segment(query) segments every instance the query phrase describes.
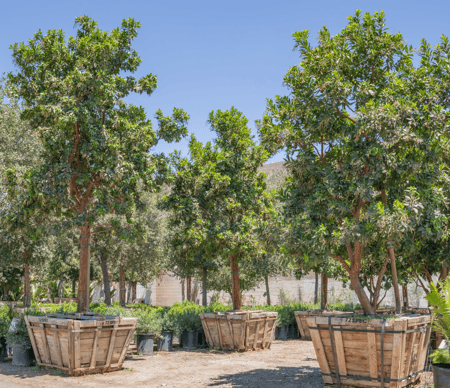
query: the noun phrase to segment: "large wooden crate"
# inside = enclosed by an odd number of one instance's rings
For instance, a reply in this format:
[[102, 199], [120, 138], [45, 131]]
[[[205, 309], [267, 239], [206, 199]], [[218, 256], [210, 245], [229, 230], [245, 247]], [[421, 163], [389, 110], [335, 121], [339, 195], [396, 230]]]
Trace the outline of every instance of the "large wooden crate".
[[294, 312], [294, 313], [299, 330], [301, 339], [307, 340], [311, 340], [311, 336], [307, 320], [308, 317], [320, 317], [325, 316], [350, 315], [354, 313], [350, 312], [344, 312], [324, 310], [314, 310], [310, 311], [298, 311]]
[[243, 351], [261, 349], [270, 349], [271, 344], [274, 336], [278, 312], [244, 311], [233, 312], [201, 313], [200, 316], [207, 341], [210, 347], [214, 347], [226, 349]]
[[132, 339], [137, 321], [137, 318], [120, 317], [77, 314], [48, 314], [48, 317], [26, 316], [25, 318], [29, 335], [38, 365], [53, 367], [67, 372], [72, 375], [78, 375], [112, 371], [121, 369], [129, 345]]
[[317, 357], [325, 384], [336, 384], [337, 386], [399, 388], [417, 382], [425, 365], [431, 329], [431, 317], [423, 315], [408, 315], [404, 314], [392, 319], [382, 319], [360, 320], [350, 317], [311, 317], [307, 319]]

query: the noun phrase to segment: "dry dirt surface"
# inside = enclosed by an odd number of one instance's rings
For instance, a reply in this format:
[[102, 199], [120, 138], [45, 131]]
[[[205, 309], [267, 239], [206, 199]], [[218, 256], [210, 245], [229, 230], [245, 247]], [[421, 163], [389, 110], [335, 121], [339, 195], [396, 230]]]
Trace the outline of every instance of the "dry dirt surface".
[[[324, 387], [319, 367], [311, 341], [292, 340], [290, 341], [274, 341], [270, 350], [244, 353], [220, 351], [207, 349], [190, 351], [176, 350], [169, 352], [156, 352], [151, 356], [141, 356], [135, 355], [127, 357], [122, 371], [78, 377], [71, 377], [55, 369], [47, 368], [36, 370], [38, 368], [14, 367], [9, 363], [0, 363], [0, 388], [45, 387], [61, 387], [65, 388], [82, 387], [98, 388], [103, 387], [173, 387], [268, 388], [320, 388]], [[431, 373], [427, 373], [415, 387], [426, 388], [432, 381]]]
[[151, 356], [127, 356], [123, 371], [79, 377], [71, 377], [54, 369], [46, 368], [36, 371], [37, 368], [14, 367], [9, 363], [0, 363], [0, 388], [40, 387], [62, 387], [66, 388], [79, 387], [186, 387], [280, 388], [285, 387], [319, 388], [324, 386], [319, 367], [311, 341], [293, 340], [289, 341], [274, 341], [270, 350], [243, 353], [209, 350], [195, 350], [191, 351], [175, 350], [171, 352], [156, 352]]

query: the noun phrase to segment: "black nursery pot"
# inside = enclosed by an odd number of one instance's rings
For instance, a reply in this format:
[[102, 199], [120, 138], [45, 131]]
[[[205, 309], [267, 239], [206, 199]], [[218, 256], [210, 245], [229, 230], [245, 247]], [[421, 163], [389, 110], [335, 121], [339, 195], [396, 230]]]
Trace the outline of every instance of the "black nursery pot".
[[292, 323], [288, 325], [288, 338], [291, 339], [296, 339], [299, 337], [298, 332], [297, 325], [293, 323]]
[[162, 331], [161, 334], [162, 338], [158, 338], [157, 343], [157, 347], [158, 351], [172, 351], [173, 343], [173, 331]]
[[7, 357], [7, 345], [6, 340], [4, 337], [0, 337], [0, 362], [4, 362]]
[[143, 333], [137, 333], [136, 337], [136, 341], [137, 349], [138, 354], [148, 355], [152, 355], [153, 353], [154, 341], [155, 334]]
[[197, 348], [198, 346], [198, 332], [196, 331], [183, 331], [185, 332], [181, 333], [180, 339], [181, 345], [183, 349], [188, 349]]
[[277, 327], [278, 331], [278, 339], [284, 341], [286, 341], [288, 338], [288, 326], [287, 325], [283, 326]]
[[20, 345], [14, 344], [12, 344], [13, 354], [12, 365], [17, 366], [19, 366], [28, 367], [32, 365], [34, 360], [34, 354], [32, 349], [23, 349]]
[[437, 388], [450, 388], [450, 364], [432, 364], [433, 377], [434, 387]]

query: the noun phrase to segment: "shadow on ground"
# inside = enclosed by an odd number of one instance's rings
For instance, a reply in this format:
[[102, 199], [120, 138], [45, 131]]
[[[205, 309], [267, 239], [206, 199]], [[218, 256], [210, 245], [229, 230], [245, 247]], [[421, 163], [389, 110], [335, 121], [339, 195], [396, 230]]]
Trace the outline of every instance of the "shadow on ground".
[[231, 386], [234, 388], [279, 388], [302, 387], [319, 388], [324, 386], [319, 367], [301, 366], [303, 367], [277, 367], [277, 369], [257, 369], [250, 371], [239, 373], [221, 376], [215, 379], [208, 386], [212, 387], [219, 386]]

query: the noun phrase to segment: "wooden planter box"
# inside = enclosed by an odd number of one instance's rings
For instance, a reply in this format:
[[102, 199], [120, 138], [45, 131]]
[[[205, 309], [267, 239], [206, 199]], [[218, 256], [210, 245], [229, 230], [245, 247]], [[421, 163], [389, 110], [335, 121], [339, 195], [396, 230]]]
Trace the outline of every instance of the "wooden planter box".
[[358, 320], [351, 317], [311, 317], [307, 319], [317, 357], [325, 384], [335, 384], [339, 386], [397, 388], [404, 387], [418, 380], [425, 365], [431, 329], [431, 317], [423, 315], [399, 315], [394, 319], [386, 319]]
[[38, 365], [57, 368], [75, 376], [79, 375], [111, 371], [121, 369], [125, 357], [137, 323], [137, 318], [129, 318], [97, 315], [93, 314], [50, 314], [46, 317], [25, 316], [28, 332]]
[[352, 315], [354, 312], [341, 312], [337, 311], [317, 310], [311, 311], [298, 311], [294, 312], [294, 313], [300, 333], [301, 339], [306, 340], [311, 340], [311, 336], [307, 320], [308, 317], [318, 317], [327, 316], [332, 315], [330, 316], [345, 315]]
[[278, 312], [248, 311], [240, 311], [238, 312], [201, 313], [200, 316], [208, 345], [212, 348], [215, 347], [225, 349], [243, 351], [261, 349], [270, 349], [271, 344], [274, 336]]
[[[61, 303], [68, 302], [77, 302], [77, 298], [61, 298]], [[59, 303], [59, 298], [54, 298], [54, 303], [57, 304]]]

